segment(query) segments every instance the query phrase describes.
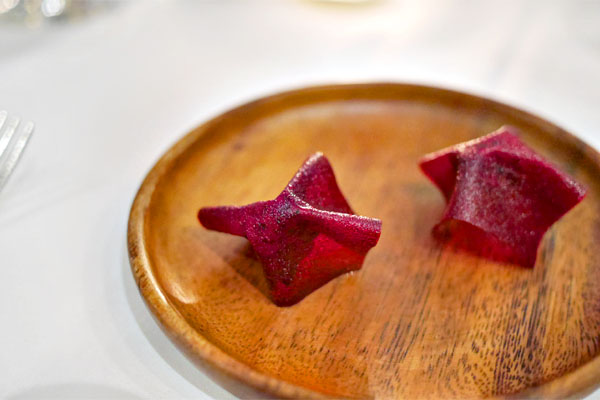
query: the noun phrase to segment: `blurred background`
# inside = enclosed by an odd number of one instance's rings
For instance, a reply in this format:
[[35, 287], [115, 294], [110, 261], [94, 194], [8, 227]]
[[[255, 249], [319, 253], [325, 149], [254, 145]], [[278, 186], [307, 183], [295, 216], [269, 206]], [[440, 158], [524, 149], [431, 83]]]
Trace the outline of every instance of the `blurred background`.
[[[53, 0], [0, 0], [0, 108], [35, 122], [37, 130], [14, 176], [0, 195], [0, 238], [3, 266], [0, 270], [0, 316], [5, 348], [0, 359], [0, 397], [12, 399], [37, 398], [183, 398], [228, 399], [237, 398], [187, 361], [164, 336], [144, 307], [129, 271], [124, 238], [130, 203], [146, 172], [170, 144], [202, 121], [238, 104], [273, 92], [315, 84], [375, 81], [398, 81], [440, 86], [490, 97], [533, 112], [573, 132], [595, 147], [600, 149], [600, 0], [515, 0], [493, 1], [441, 0], [369, 0], [355, 1], [279, 0], [161, 0], [115, 1]], [[600, 392], [590, 396], [600, 400]]]

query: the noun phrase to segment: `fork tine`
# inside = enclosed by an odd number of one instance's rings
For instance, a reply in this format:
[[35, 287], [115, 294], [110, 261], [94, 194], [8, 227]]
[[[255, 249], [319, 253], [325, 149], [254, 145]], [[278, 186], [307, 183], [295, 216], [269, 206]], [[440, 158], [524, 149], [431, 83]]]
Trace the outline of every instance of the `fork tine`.
[[[0, 137], [0, 158], [3, 155], [14, 133], [20, 122], [20, 120], [18, 117], [8, 118], [8, 123], [5, 131]], [[5, 115], [5, 120], [7, 117]]]
[[8, 154], [5, 162], [0, 165], [0, 191], [1, 191], [18, 162], [34, 130], [34, 124], [31, 122], [27, 122], [22, 130], [18, 135], [12, 148]]
[[0, 131], [2, 130], [2, 126], [3, 126], [6, 119], [8, 115], [7, 111], [3, 110], [1, 110], [0, 113]]

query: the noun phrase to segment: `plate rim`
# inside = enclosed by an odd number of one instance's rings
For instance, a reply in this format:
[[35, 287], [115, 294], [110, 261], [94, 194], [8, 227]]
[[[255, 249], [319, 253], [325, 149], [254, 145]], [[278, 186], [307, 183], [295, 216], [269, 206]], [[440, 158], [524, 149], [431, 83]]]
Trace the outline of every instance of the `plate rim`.
[[[191, 361], [201, 367], [208, 367], [209, 376], [223, 387], [224, 382], [237, 381], [263, 393], [284, 398], [326, 399], [336, 398], [323, 393], [275, 378], [269, 375], [259, 372], [225, 352], [192, 328], [169, 302], [153, 273], [145, 243], [145, 216], [160, 177], [167, 171], [174, 160], [214, 125], [229, 116], [262, 103], [267, 103], [293, 96], [312, 94], [323, 92], [357, 90], [380, 90], [385, 87], [390, 88], [428, 92], [427, 97], [437, 94], [460, 97], [516, 114], [538, 125], [544, 125], [552, 135], [568, 142], [577, 147], [600, 169], [600, 154], [582, 140], [559, 126], [530, 112], [487, 97], [442, 87], [402, 82], [367, 82], [359, 83], [327, 84], [290, 89], [261, 97], [234, 107], [213, 117], [185, 134], [166, 150], [146, 175], [137, 192], [130, 209], [127, 232], [127, 244], [130, 266], [139, 291], [153, 317], [164, 332]], [[557, 378], [509, 396], [523, 398], [582, 396], [592, 392], [600, 383], [600, 354], [573, 370]]]

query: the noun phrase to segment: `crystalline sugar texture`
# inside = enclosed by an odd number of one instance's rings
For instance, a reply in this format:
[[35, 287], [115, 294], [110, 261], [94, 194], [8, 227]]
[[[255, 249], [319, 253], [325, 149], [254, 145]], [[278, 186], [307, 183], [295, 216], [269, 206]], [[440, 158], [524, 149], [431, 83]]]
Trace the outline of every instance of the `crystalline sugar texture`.
[[519, 139], [515, 128], [504, 127], [486, 136], [427, 155], [419, 163], [424, 173], [437, 185], [444, 195], [448, 204], [441, 221], [434, 227], [434, 235], [440, 239], [448, 241], [454, 245], [498, 261], [515, 263], [527, 267], [535, 266], [537, 249], [546, 230], [563, 215], [582, 200], [585, 195], [584, 188], [532, 150]]
[[272, 298], [278, 306], [292, 305], [332, 279], [346, 272], [360, 269], [367, 253], [378, 241], [381, 230], [381, 221], [355, 215], [337, 185], [333, 171], [327, 159], [319, 152], [307, 160], [284, 190], [276, 199], [238, 207], [231, 206], [202, 208], [197, 216], [205, 228], [247, 237], [262, 264], [265, 275], [270, 285]]

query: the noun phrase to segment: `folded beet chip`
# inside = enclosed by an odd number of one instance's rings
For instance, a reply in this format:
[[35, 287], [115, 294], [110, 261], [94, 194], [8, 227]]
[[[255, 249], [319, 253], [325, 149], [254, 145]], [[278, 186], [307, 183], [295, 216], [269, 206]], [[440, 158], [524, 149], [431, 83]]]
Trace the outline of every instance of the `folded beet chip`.
[[347, 272], [360, 269], [367, 253], [378, 241], [381, 230], [381, 220], [355, 215], [337, 185], [333, 171], [327, 159], [322, 154], [318, 153], [308, 159], [280, 195], [274, 200], [254, 203], [246, 206], [207, 207], [199, 210], [198, 217], [203, 226], [210, 229], [246, 237], [249, 241], [262, 264], [265, 275], [270, 285], [272, 298], [275, 304], [282, 306], [294, 304], [335, 277]]
[[448, 203], [442, 219], [434, 228], [433, 232], [435, 236], [456, 246], [495, 260], [514, 263], [527, 267], [533, 267], [536, 261], [537, 249], [546, 230], [563, 215], [581, 201], [585, 195], [584, 188], [532, 150], [519, 139], [515, 128], [503, 127], [489, 135], [427, 155], [420, 162], [421, 169], [441, 190]]

